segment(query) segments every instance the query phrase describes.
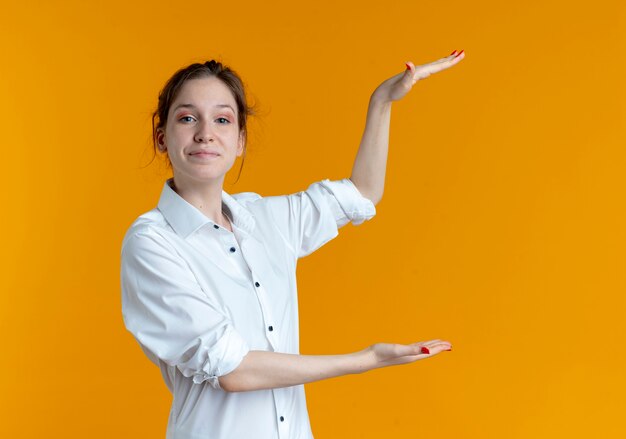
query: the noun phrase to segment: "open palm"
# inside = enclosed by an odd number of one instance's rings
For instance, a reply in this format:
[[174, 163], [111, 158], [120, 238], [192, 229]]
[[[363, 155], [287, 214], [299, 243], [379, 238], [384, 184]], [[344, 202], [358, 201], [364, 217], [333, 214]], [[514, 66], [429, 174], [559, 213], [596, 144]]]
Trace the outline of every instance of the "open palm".
[[407, 69], [403, 72], [396, 75], [388, 79], [378, 86], [373, 95], [385, 102], [390, 102], [402, 99], [411, 89], [416, 82], [426, 78], [432, 74], [449, 68], [455, 65], [465, 57], [464, 50], [457, 54], [455, 50], [451, 55], [427, 64], [416, 66], [411, 62], [406, 63]]

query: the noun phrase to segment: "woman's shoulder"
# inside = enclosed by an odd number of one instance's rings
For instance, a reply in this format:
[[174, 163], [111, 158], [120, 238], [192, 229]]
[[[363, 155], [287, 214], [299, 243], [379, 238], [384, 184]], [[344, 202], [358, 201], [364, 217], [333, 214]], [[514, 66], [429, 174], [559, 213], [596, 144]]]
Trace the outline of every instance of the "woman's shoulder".
[[237, 193], [231, 194], [231, 197], [235, 199], [238, 203], [245, 204], [259, 200], [263, 198], [260, 194], [253, 192], [239, 192], [241, 193]]
[[240, 193], [229, 194], [232, 200], [235, 201], [236, 205], [244, 208], [254, 214], [268, 210], [273, 210], [284, 203], [288, 195], [264, 195], [254, 192], [238, 192]]
[[166, 230], [169, 226], [164, 216], [158, 208], [155, 208], [142, 214], [133, 221], [127, 230], [122, 241], [122, 250], [131, 238], [142, 235], [160, 235], [159, 230]]

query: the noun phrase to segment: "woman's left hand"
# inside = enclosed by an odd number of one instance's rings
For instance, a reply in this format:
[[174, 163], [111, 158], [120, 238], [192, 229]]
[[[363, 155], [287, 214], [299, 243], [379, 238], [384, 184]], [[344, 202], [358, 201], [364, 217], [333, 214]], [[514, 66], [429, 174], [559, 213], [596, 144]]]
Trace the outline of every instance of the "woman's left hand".
[[449, 68], [461, 61], [465, 57], [463, 50], [457, 54], [455, 50], [451, 55], [430, 63], [416, 66], [411, 62], [406, 63], [407, 69], [402, 73], [393, 76], [385, 81], [374, 90], [373, 98], [385, 102], [390, 102], [402, 99], [411, 89], [414, 84], [418, 81], [426, 78], [432, 74]]

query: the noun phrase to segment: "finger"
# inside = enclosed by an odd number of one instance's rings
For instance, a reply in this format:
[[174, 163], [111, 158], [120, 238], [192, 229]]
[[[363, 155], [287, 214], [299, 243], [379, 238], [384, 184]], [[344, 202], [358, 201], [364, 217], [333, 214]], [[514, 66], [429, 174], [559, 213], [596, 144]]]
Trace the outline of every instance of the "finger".
[[413, 356], [422, 354], [421, 350], [421, 346], [416, 346], [414, 343], [409, 345], [396, 345], [394, 351], [395, 357]]
[[432, 65], [432, 64], [416, 67], [416, 72], [414, 76], [418, 79], [425, 78], [432, 74], [437, 73], [450, 67], [457, 63], [453, 60], [451, 60], [446, 63], [436, 65]]
[[452, 54], [439, 60], [430, 63], [415, 67], [415, 71], [418, 72], [423, 71], [429, 74], [436, 73], [443, 70], [451, 67], [461, 61], [465, 56], [463, 49], [460, 53], [456, 54]]
[[456, 50], [451, 53], [451, 54], [436, 61], [432, 63], [431, 64], [444, 62], [458, 58], [462, 58], [466, 55], [464, 55], [464, 50], [459, 51], [458, 54]]
[[458, 54], [456, 54], [456, 50], [453, 54], [447, 56], [439, 59], [435, 61], [418, 66], [415, 68], [420, 68], [428, 66], [432, 66], [442, 64], [450, 61], [455, 59]]
[[414, 64], [410, 61], [405, 63], [405, 64], [407, 68], [404, 73], [404, 77], [403, 75], [402, 79], [406, 84], [406, 86], [410, 87], [415, 83], [416, 68]]
[[426, 342], [414, 343], [413, 346], [420, 349], [421, 353], [428, 354], [435, 354], [443, 351], [444, 350], [451, 350], [451, 342], [445, 341], [438, 339], [434, 339], [436, 340], [431, 340]]
[[428, 354], [422, 350], [426, 347], [421, 343], [412, 343], [414, 344], [407, 345], [397, 344], [393, 346], [393, 351], [392, 355], [396, 360], [403, 361], [402, 359], [408, 357], [416, 357], [425, 358]]
[[418, 71], [423, 69], [427, 71], [431, 74], [444, 70], [451, 67], [456, 64], [463, 58], [463, 54], [461, 57], [455, 57], [438, 62], [432, 63], [417, 67], [416, 68]]
[[445, 345], [440, 345], [434, 346], [429, 348], [430, 354], [432, 355], [440, 353], [444, 351], [451, 351], [452, 349], [451, 345], [447, 345], [443, 344]]
[[430, 354], [436, 354], [441, 352], [445, 350], [452, 350], [452, 344], [446, 341], [442, 341], [440, 342], [426, 345], [425, 347], [429, 350]]
[[436, 340], [432, 340], [422, 343], [426, 346], [430, 347], [434, 347], [438, 345], [451, 345], [450, 341], [437, 339]]
[[431, 340], [422, 342], [420, 342], [413, 343], [410, 345], [418, 348], [420, 348], [424, 346], [428, 347], [433, 345], [433, 344], [438, 342], [442, 340], [436, 339], [435, 340]]
[[430, 340], [424, 343], [427, 346], [434, 346], [441, 343], [448, 343], [447, 341], [439, 339], [432, 339], [434, 340]]
[[422, 354], [429, 354], [431, 350], [431, 345], [432, 347], [434, 343], [441, 341], [438, 339], [434, 339], [436, 340], [429, 340], [431, 341], [413, 343], [411, 344], [416, 350], [417, 351]]
[[424, 341], [420, 342], [412, 343], [412, 345], [416, 346], [431, 345], [434, 343], [436, 343], [442, 341], [441, 339], [431, 339], [433, 340]]
[[454, 59], [458, 55], [455, 50], [455, 53], [454, 51], [453, 54], [447, 56], [433, 62], [427, 64], [438, 64], [443, 63], [450, 60]]

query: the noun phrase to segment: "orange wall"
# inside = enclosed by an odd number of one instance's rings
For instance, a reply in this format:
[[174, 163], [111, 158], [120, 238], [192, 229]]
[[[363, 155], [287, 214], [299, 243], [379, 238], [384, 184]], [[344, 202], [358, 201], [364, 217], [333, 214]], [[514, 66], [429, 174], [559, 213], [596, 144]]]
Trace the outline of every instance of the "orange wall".
[[352, 352], [378, 341], [409, 342], [439, 338], [450, 340], [455, 349], [423, 362], [307, 385], [310, 415], [316, 438], [381, 438], [386, 437], [481, 438], [624, 437], [625, 373], [626, 121], [625, 117], [626, 9], [622, 2], [518, 2], [482, 1], [410, 2], [316, 1], [297, 5], [293, 2], [114, 1], [10, 2], [0, 16], [0, 84], [4, 187], [0, 194], [3, 228], [0, 325], [4, 347], [0, 352], [0, 438], [163, 438], [171, 398], [160, 376], [123, 325], [120, 307], [119, 260], [122, 235], [137, 216], [155, 206], [167, 172], [158, 163], [142, 168], [151, 159], [150, 116], [163, 83], [179, 67], [216, 56], [242, 74], [261, 111], [252, 124], [248, 157], [241, 180], [234, 186], [234, 172], [225, 188], [228, 192], [253, 191], [266, 195], [299, 191], [318, 179], [348, 177], [361, 135], [369, 93], [384, 79], [404, 69], [404, 62], [426, 63], [463, 48], [467, 57], [457, 66], [418, 83], [408, 98], [394, 105], [386, 192], [375, 219], [361, 226], [343, 228], [339, 237], [299, 264], [303, 354]]

